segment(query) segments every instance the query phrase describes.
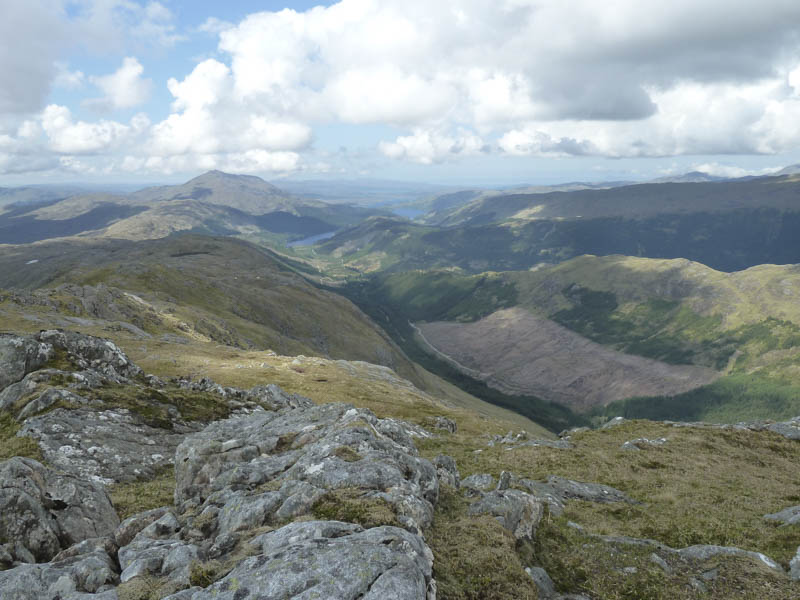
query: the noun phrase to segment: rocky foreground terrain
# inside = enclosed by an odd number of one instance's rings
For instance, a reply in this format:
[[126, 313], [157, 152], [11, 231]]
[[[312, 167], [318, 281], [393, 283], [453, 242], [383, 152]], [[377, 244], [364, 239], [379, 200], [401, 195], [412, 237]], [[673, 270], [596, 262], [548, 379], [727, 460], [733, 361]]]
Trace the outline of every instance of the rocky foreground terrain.
[[[162, 378], [146, 374], [112, 341], [61, 330], [47, 330], [35, 335], [0, 335], [0, 492], [0, 599], [5, 600], [170, 600], [314, 598], [359, 599], [508, 598], [800, 598], [799, 490], [793, 479], [774, 492], [768, 477], [787, 478], [786, 465], [797, 464], [800, 421], [726, 426], [668, 423], [652, 425], [611, 421], [604, 430], [565, 432], [560, 439], [535, 439], [523, 432], [477, 440], [458, 437], [458, 422], [443, 417], [420, 424], [376, 416], [370, 410], [343, 403], [318, 403], [268, 384], [244, 390], [218, 385], [208, 379]], [[610, 515], [635, 524], [666, 501], [635, 486], [651, 472], [670, 469], [672, 453], [686, 453], [686, 480], [694, 466], [683, 444], [730, 444], [762, 481], [761, 488], [731, 490], [761, 529], [741, 534], [726, 530], [727, 539], [753, 541], [740, 547], [670, 533], [650, 526], [653, 537], [602, 533]], [[603, 481], [544, 473], [532, 478], [531, 460], [548, 469], [559, 461], [576, 472], [592, 472]], [[610, 444], [620, 463], [644, 471], [637, 480], [614, 476], [600, 445]], [[765, 500], [784, 503], [776, 512], [756, 514]], [[776, 557], [744, 546], [755, 544], [781, 549]], [[581, 458], [586, 451], [597, 458], [594, 466]], [[669, 493], [666, 473], [659, 494]], [[682, 500], [677, 487], [672, 502]]]

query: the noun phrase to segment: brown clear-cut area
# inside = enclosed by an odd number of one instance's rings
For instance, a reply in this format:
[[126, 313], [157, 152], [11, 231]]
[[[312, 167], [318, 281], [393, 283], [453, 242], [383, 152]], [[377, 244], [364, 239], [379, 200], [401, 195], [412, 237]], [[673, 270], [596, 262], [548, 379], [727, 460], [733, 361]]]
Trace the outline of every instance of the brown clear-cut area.
[[536, 396], [582, 410], [630, 397], [672, 395], [688, 391], [713, 382], [720, 374], [709, 368], [684, 365], [674, 365], [619, 352], [591, 341], [547, 319], [520, 308], [512, 308], [498, 311], [474, 323], [439, 322], [416, 324], [427, 344], [491, 386], [505, 393]]

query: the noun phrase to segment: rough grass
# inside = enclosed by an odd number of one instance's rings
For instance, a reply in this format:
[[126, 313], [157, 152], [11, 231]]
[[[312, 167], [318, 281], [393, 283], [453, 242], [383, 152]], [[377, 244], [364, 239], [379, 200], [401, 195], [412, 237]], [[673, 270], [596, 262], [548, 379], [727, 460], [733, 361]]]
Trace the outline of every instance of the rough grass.
[[[654, 539], [676, 549], [697, 543], [733, 546], [766, 554], [786, 566], [798, 549], [800, 526], [780, 527], [762, 517], [798, 503], [800, 485], [795, 474], [800, 455], [800, 443], [784, 438], [775, 433], [678, 427], [645, 421], [630, 421], [609, 429], [589, 431], [572, 436], [576, 447], [567, 451], [536, 446], [511, 449], [503, 445], [487, 447], [487, 437], [466, 436], [460, 433], [417, 442], [423, 456], [431, 458], [442, 452], [455, 457], [462, 476], [485, 472], [498, 476], [505, 469], [523, 477], [541, 481], [551, 474], [577, 480], [603, 483], [618, 488], [643, 504], [596, 504], [571, 500], [566, 506], [564, 519], [583, 525], [589, 533]], [[623, 550], [618, 564], [641, 567], [636, 578], [618, 577], [604, 557], [610, 552], [604, 545], [586, 549], [587, 540], [568, 529], [559, 520], [539, 531], [537, 538], [546, 544], [547, 565], [540, 554], [537, 559], [547, 568], [553, 568], [552, 579], [574, 592], [576, 585], [598, 598], [680, 598], [693, 596], [670, 595], [669, 583], [630, 547]], [[733, 571], [719, 590], [745, 590], [728, 596], [721, 591], [713, 598], [791, 598], [784, 583], [750, 565], [744, 572], [754, 572], [753, 584]], [[667, 438], [665, 445], [637, 451], [621, 450], [623, 442], [639, 438]], [[758, 596], [759, 584], [784, 594]], [[583, 572], [576, 569], [584, 561]]]
[[444, 600], [525, 600], [538, 598], [537, 590], [532, 580], [525, 572], [512, 535], [490, 516], [468, 516], [466, 512], [468, 502], [454, 489], [442, 486], [433, 525], [424, 535], [434, 554], [434, 576], [437, 582], [437, 598]]
[[[679, 600], [699, 598], [761, 600], [798, 598], [800, 590], [784, 576], [778, 575], [759, 562], [744, 558], [714, 557], [705, 561], [688, 561], [652, 547], [626, 544], [609, 544], [567, 526], [567, 517], [547, 519], [540, 525], [533, 556], [547, 571], [561, 592], [581, 593], [606, 600]], [[669, 573], [651, 559], [654, 553], [668, 565]], [[695, 587], [699, 584], [705, 587], [705, 593], [693, 588], [693, 579]]]
[[354, 488], [344, 488], [328, 492], [313, 504], [312, 511], [314, 517], [321, 520], [335, 520], [356, 523], [366, 528], [388, 525], [399, 526], [395, 513], [390, 504], [381, 498], [371, 497], [367, 491]]
[[151, 480], [116, 484], [109, 487], [109, 494], [112, 502], [121, 520], [144, 511], [173, 504], [175, 481], [174, 470], [171, 466], [165, 468]]

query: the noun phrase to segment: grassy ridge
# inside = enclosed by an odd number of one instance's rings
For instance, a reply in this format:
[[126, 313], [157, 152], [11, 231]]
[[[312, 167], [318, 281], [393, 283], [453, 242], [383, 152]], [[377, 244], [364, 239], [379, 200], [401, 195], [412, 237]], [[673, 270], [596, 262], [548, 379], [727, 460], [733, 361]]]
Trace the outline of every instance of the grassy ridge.
[[602, 217], [522, 219], [505, 221], [490, 212], [483, 213], [457, 226], [448, 228], [427, 226], [386, 218], [371, 219], [315, 247], [320, 256], [326, 256], [330, 266], [340, 265], [362, 272], [391, 271], [459, 267], [470, 272], [524, 270], [543, 262], [555, 263], [586, 254], [639, 256], [660, 259], [686, 258], [723, 271], [735, 271], [763, 264], [788, 264], [800, 262], [800, 214], [772, 208], [750, 208], [724, 212], [654, 215], [639, 219], [616, 216]]

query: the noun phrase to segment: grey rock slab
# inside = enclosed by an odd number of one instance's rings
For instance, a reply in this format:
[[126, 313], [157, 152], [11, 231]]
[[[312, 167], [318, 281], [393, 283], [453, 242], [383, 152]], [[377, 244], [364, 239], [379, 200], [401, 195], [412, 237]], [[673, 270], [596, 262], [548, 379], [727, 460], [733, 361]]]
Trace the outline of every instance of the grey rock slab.
[[3, 600], [50, 600], [54, 598], [76, 597], [76, 594], [86, 593], [92, 594], [107, 586], [115, 584], [119, 581], [114, 560], [104, 552], [96, 551], [88, 554], [53, 563], [21, 565], [0, 573], [0, 593]]
[[42, 369], [27, 374], [19, 381], [8, 386], [0, 392], [0, 410], [10, 410], [13, 408], [26, 408], [19, 406], [19, 401], [24, 397], [33, 395], [39, 387], [50, 383], [53, 378], [64, 378], [73, 374], [55, 369]]
[[167, 511], [157, 519], [143, 528], [133, 539], [135, 542], [139, 537], [144, 538], [160, 540], [173, 538], [180, 530], [181, 526], [175, 515], [171, 511]]
[[132, 516], [124, 520], [115, 531], [113, 535], [116, 544], [120, 547], [127, 545], [143, 530], [148, 526], [163, 517], [170, 509], [170, 507], [159, 507]]
[[468, 511], [470, 515], [488, 514], [495, 517], [501, 525], [512, 533], [516, 539], [532, 539], [543, 514], [543, 503], [530, 494], [517, 490], [510, 490], [493, 491], [485, 494], [478, 500], [469, 506]]
[[664, 445], [668, 440], [665, 438], [657, 438], [655, 439], [641, 438], [627, 441], [621, 445], [621, 449], [628, 450], [639, 451], [648, 447], [656, 447]]
[[465, 488], [470, 490], [483, 491], [487, 491], [493, 489], [495, 486], [495, 480], [493, 476], [489, 474], [473, 474], [461, 480], [461, 488]]
[[727, 547], [712, 545], [696, 545], [678, 550], [678, 554], [684, 559], [706, 560], [712, 557], [721, 555], [730, 556], [741, 556], [750, 558], [759, 561], [771, 569], [780, 573], [784, 573], [783, 568], [776, 562], [762, 553], [749, 551], [734, 547]]
[[790, 562], [790, 569], [789, 573], [790, 577], [793, 581], [800, 581], [800, 546], [795, 555]]
[[41, 342], [30, 337], [4, 334], [0, 334], [0, 391], [12, 384], [21, 381], [27, 374], [40, 368], [54, 356], [53, 345]]
[[525, 569], [526, 573], [531, 577], [537, 587], [539, 593], [538, 596], [539, 600], [556, 600], [558, 596], [554, 583], [545, 570], [540, 567], [530, 567]]
[[359, 524], [336, 521], [301, 521], [289, 524], [277, 530], [262, 534], [251, 539], [248, 543], [252, 546], [259, 548], [262, 554], [267, 554], [278, 551], [284, 547], [317, 539], [334, 539], [365, 531]]
[[187, 433], [193, 432], [198, 428], [176, 423], [172, 430], [155, 428], [143, 423], [142, 418], [126, 409], [113, 409], [96, 411], [89, 408], [69, 409], [58, 408], [42, 415], [26, 419], [18, 434], [36, 439], [47, 462], [62, 471], [106, 484], [152, 478], [158, 470], [173, 463], [176, 449]]
[[664, 573], [668, 574], [672, 574], [673, 570], [665, 560], [655, 552], [650, 555], [650, 561], [654, 564], [661, 568]]
[[800, 440], [800, 416], [785, 422], [775, 423], [767, 426], [767, 429], [792, 440]]
[[637, 503], [619, 490], [610, 486], [594, 483], [579, 482], [552, 475], [547, 478], [547, 484], [563, 501], [576, 499], [586, 501], [602, 503], [624, 502], [631, 503]]
[[564, 502], [561, 496], [553, 487], [548, 484], [543, 482], [539, 482], [522, 478], [524, 479], [517, 479], [515, 483], [519, 486], [524, 488], [535, 497], [541, 501], [547, 504], [550, 514], [557, 516], [563, 515], [564, 507]]
[[27, 403], [16, 416], [17, 422], [22, 422], [27, 418], [32, 417], [59, 402], [65, 403], [77, 406], [89, 404], [89, 401], [69, 390], [63, 389], [49, 388], [36, 398]]
[[281, 486], [280, 492], [285, 499], [278, 509], [274, 512], [274, 517], [278, 522], [285, 521], [292, 518], [309, 512], [315, 502], [321, 498], [325, 493], [325, 491], [304, 481], [293, 481], [289, 480]]
[[[100, 485], [71, 475], [58, 473], [31, 459], [17, 457], [0, 463], [0, 539], [14, 540], [40, 562], [49, 560], [61, 550], [87, 539], [112, 535], [119, 524], [119, 519], [104, 488]], [[17, 550], [18, 559], [23, 561], [30, 558]]]
[[[425, 600], [432, 583], [432, 554], [420, 537], [395, 527], [380, 527], [348, 533], [341, 526], [328, 524], [317, 525], [303, 524], [305, 529], [292, 528], [293, 535], [281, 539], [281, 543], [267, 546], [268, 552], [243, 560], [224, 578], [205, 589], [189, 596], [189, 600], [262, 600], [327, 598], [341, 600]], [[325, 533], [330, 531], [338, 537], [326, 537]]]
[[279, 492], [267, 492], [267, 493], [249, 496], [244, 493], [238, 493], [224, 504], [218, 514], [218, 525], [220, 533], [233, 533], [258, 527], [266, 524], [272, 514], [284, 501], [283, 495]]
[[124, 583], [136, 577], [151, 575], [164, 577], [177, 584], [188, 586], [190, 568], [192, 563], [201, 559], [201, 553], [199, 547], [193, 544], [188, 544], [180, 540], [169, 539], [165, 540], [153, 540], [139, 535], [131, 544], [119, 549], [118, 558], [121, 570], [120, 581]]
[[792, 525], [800, 522], [800, 506], [792, 506], [776, 513], [764, 515], [764, 519], [781, 522], [785, 526]]

